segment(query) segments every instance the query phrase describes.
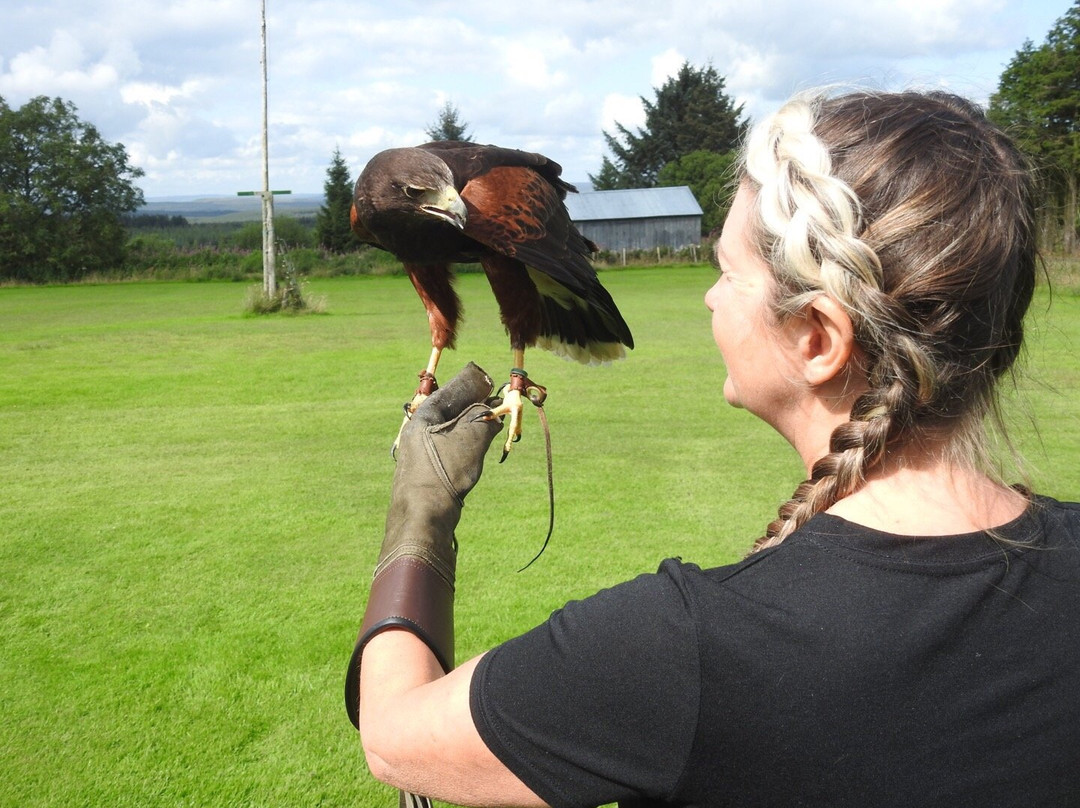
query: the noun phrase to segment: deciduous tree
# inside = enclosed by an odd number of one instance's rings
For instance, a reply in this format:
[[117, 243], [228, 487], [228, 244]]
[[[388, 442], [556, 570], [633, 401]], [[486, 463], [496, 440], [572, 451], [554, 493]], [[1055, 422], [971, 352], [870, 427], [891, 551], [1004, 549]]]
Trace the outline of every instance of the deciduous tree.
[[144, 171], [130, 165], [124, 145], [106, 142], [94, 126], [79, 119], [74, 105], [61, 99], [39, 96], [14, 110], [0, 97], [0, 276], [37, 282], [78, 279], [92, 273], [107, 271], [121, 266], [126, 235], [120, 217], [143, 205], [143, 192], [132, 183]]
[[1051, 202], [1051, 220], [1044, 219], [1044, 241], [1054, 241], [1048, 231], [1060, 228], [1062, 248], [1068, 252], [1077, 252], [1078, 188], [1080, 184], [1080, 0], [1074, 0], [1073, 5], [1054, 25], [1043, 44], [1036, 46], [1030, 41], [1025, 42], [1001, 75], [997, 92], [991, 96], [989, 114], [992, 119], [1009, 130], [1035, 163], [1044, 186], [1044, 198]]
[[687, 185], [703, 209], [702, 226], [703, 235], [715, 231], [721, 227], [729, 209], [733, 190], [732, 180], [735, 160], [735, 151], [729, 151], [721, 153], [703, 150], [697, 150], [667, 163], [658, 173], [657, 184], [663, 187]]

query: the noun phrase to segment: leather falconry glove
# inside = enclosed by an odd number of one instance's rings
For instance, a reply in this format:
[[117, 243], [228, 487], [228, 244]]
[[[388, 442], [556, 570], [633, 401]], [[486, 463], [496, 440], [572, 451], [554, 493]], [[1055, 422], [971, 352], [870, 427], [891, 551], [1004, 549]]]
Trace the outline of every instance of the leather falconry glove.
[[388, 628], [405, 628], [429, 645], [445, 673], [454, 665], [453, 603], [456, 561], [455, 531], [465, 498], [480, 478], [485, 454], [495, 435], [503, 428], [500, 420], [479, 418], [491, 410], [486, 400], [492, 391], [492, 380], [477, 366], [470, 362], [461, 372], [422, 403], [401, 433], [384, 538], [374, 575], [365, 614], [347, 674], [345, 688], [346, 709], [353, 724], [359, 728], [359, 672], [363, 648], [374, 635]]

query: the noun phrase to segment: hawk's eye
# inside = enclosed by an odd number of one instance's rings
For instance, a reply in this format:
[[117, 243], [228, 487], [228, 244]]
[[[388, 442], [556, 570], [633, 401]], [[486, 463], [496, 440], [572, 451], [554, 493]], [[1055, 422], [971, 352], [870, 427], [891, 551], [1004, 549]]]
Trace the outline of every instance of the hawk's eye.
[[412, 186], [403, 186], [402, 190], [407, 197], [414, 200], [420, 199], [424, 195], [424, 190], [420, 188]]

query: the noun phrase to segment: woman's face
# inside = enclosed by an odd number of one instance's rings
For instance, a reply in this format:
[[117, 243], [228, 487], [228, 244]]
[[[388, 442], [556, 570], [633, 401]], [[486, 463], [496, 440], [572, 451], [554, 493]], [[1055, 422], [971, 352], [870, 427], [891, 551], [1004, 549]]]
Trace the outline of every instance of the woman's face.
[[737, 192], [716, 247], [716, 256], [722, 275], [705, 296], [705, 304], [712, 313], [712, 331], [726, 366], [728, 374], [723, 387], [724, 396], [729, 404], [747, 409], [777, 428], [782, 415], [792, 404], [795, 391], [785, 330], [776, 324], [767, 304], [774, 282], [769, 265], [752, 248], [749, 237], [749, 216], [753, 193], [744, 183]]

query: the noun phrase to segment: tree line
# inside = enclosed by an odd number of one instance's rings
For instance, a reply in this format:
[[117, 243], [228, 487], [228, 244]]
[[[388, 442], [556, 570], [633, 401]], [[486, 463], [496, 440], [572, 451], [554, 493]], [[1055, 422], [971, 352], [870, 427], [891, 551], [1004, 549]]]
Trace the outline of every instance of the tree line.
[[[135, 215], [145, 200], [135, 182], [144, 172], [130, 163], [123, 145], [107, 143], [93, 125], [80, 120], [72, 103], [40, 96], [14, 110], [0, 97], [0, 280], [64, 281], [107, 272], [121, 263], [135, 227], [178, 231], [188, 226], [183, 217], [146, 217]], [[589, 177], [596, 190], [688, 185], [703, 209], [704, 234], [721, 226], [729, 201], [735, 152], [749, 125], [742, 108], [727, 94], [725, 78], [710, 64], [697, 68], [687, 62], [648, 98], [642, 96], [645, 124], [635, 130], [616, 121], [613, 132], [603, 131], [608, 152], [596, 174]], [[1039, 46], [1027, 40], [1003, 71], [987, 112], [992, 120], [1010, 131], [1035, 165], [1043, 193], [1040, 227], [1042, 248], [1073, 254], [1078, 250], [1077, 228], [1080, 203], [1080, 0], [1075, 0]], [[362, 248], [349, 227], [353, 177], [339, 149], [334, 150], [324, 184], [325, 201], [311, 228], [283, 221], [283, 232], [292, 227], [294, 242], [340, 256]], [[458, 108], [447, 101], [426, 133], [431, 140], [473, 140]], [[145, 239], [136, 246], [147, 251]]]
[[1040, 212], [1041, 244], [1047, 249], [1057, 249], [1071, 255], [1077, 251], [1078, 184], [1080, 180], [1080, 0], [1075, 0], [1067, 12], [1057, 20], [1041, 46], [1027, 40], [1006, 67], [999, 80], [998, 90], [991, 97], [988, 113], [991, 119], [1011, 132], [1020, 146], [1032, 160], [1043, 190], [1043, 207]]

